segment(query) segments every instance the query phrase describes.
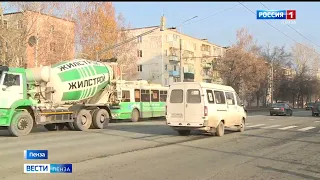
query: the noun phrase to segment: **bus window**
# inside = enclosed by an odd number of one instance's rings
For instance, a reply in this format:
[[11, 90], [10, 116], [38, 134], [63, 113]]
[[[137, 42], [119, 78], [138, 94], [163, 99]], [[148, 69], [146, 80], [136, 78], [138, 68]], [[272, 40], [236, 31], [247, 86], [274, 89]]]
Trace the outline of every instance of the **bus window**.
[[160, 91], [160, 101], [162, 102], [166, 102], [167, 96], [167, 91]]
[[122, 92], [122, 102], [130, 102], [130, 91], [124, 90]]
[[150, 90], [141, 90], [141, 102], [150, 102]]
[[140, 89], [136, 89], [134, 90], [135, 98], [135, 102], [140, 102], [141, 100], [140, 93]]
[[152, 94], [151, 101], [154, 102], [159, 102], [159, 90], [151, 90]]

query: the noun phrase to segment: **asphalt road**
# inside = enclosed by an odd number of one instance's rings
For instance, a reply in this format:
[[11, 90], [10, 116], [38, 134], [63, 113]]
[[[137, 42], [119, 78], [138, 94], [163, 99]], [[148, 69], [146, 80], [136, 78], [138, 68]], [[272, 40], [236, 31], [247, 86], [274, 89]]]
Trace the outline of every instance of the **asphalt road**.
[[[227, 131], [223, 137], [210, 136], [196, 132], [189, 136], [178, 136], [176, 132], [165, 125], [165, 121], [156, 120], [134, 123], [112, 123], [108, 129], [102, 130], [91, 130], [87, 132], [68, 131], [54, 132], [47, 132], [42, 129], [37, 129], [29, 136], [17, 138], [7, 137], [7, 131], [0, 131], [0, 179], [17, 180], [39, 179], [80, 180], [88, 179], [93, 180], [179, 180], [235, 180], [262, 180], [277, 179], [300, 180], [305, 179], [320, 180], [320, 117], [311, 117], [311, 111], [295, 110], [293, 116], [269, 116], [267, 112], [260, 112], [249, 114], [245, 132]], [[73, 163], [73, 174], [23, 174], [23, 163], [39, 163], [43, 164], [56, 163]], [[23, 159], [23, 152], [27, 149], [49, 149], [49, 160], [38, 160], [28, 161]]]

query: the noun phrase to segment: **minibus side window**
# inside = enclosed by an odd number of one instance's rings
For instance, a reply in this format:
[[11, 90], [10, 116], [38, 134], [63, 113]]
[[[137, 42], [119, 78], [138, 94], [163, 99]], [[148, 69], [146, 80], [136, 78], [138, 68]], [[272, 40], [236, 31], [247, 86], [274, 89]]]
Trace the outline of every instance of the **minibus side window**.
[[214, 98], [213, 91], [211, 90], [206, 90], [207, 94], [207, 98], [209, 103], [212, 104], [214, 103]]
[[235, 105], [235, 99], [233, 93], [227, 92], [225, 93], [226, 97], [227, 101], [228, 99], [228, 105]]
[[225, 98], [224, 92], [222, 91], [214, 91], [215, 98], [216, 100], [216, 104], [225, 104], [226, 103]]
[[201, 99], [200, 92], [198, 89], [188, 89], [187, 92], [187, 103], [201, 103]]
[[241, 101], [237, 93], [235, 93], [236, 97], [237, 105], [240, 106], [242, 105]]
[[170, 103], [182, 103], [183, 101], [183, 90], [179, 89], [175, 89], [171, 91], [170, 98]]

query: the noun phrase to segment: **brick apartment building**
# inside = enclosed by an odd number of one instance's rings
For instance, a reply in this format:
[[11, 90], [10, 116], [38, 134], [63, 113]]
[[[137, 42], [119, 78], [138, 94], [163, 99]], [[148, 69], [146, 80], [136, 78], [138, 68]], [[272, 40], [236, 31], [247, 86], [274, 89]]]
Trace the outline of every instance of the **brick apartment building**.
[[71, 21], [32, 11], [28, 11], [24, 12], [18, 12], [2, 14], [0, 18], [1, 22], [0, 31], [0, 60], [1, 64], [6, 64], [11, 66], [28, 67], [38, 67], [42, 65], [49, 65], [64, 60], [74, 59], [75, 53], [75, 23]]

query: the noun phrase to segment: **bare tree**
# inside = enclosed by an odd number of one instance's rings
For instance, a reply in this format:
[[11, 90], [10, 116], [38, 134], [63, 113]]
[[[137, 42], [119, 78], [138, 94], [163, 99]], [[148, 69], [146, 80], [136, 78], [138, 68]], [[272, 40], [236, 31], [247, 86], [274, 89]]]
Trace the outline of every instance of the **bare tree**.
[[260, 87], [262, 82], [265, 81], [267, 67], [263, 59], [259, 55], [259, 48], [254, 40], [252, 35], [250, 35], [246, 29], [243, 28], [237, 31], [237, 42], [232, 46], [228, 50], [225, 55], [218, 64], [219, 74], [220, 72], [221, 76], [226, 84], [231, 86], [242, 95], [242, 98], [245, 98], [249, 104], [253, 101], [255, 93]]
[[316, 53], [315, 49], [308, 45], [299, 44], [297, 43], [292, 47], [293, 59], [293, 60], [295, 64], [296, 76], [292, 82], [295, 86], [296, 87], [294, 92], [293, 93], [293, 101], [297, 100], [298, 104], [298, 107], [302, 107], [305, 101], [305, 96], [310, 102], [310, 98], [311, 94], [316, 93], [318, 96], [318, 92], [313, 90], [315, 90], [319, 89], [319, 80], [317, 76], [318, 71], [320, 62], [320, 58], [318, 54]]

